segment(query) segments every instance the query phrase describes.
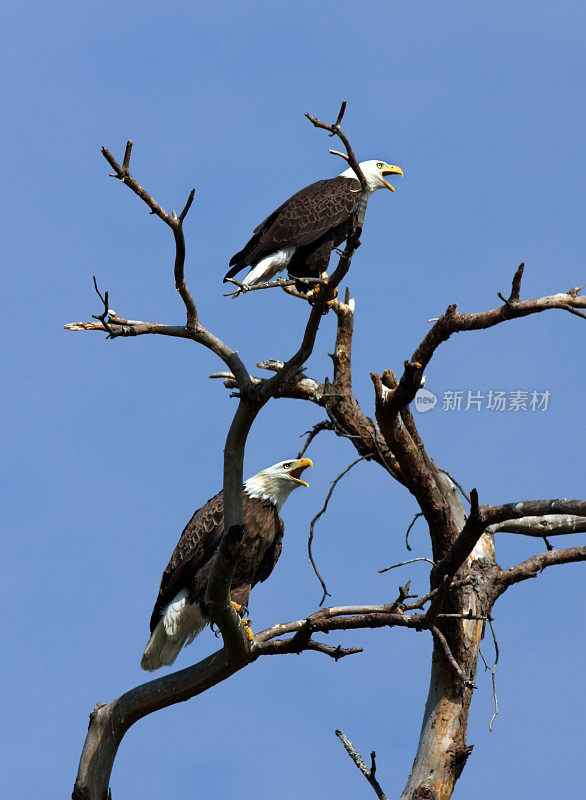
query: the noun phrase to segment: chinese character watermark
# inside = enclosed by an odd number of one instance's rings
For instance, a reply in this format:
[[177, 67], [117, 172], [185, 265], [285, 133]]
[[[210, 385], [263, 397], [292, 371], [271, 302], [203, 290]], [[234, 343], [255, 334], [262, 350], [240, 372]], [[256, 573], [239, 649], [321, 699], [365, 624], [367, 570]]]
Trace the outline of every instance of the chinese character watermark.
[[[442, 395], [440, 409], [445, 412], [479, 412], [484, 410], [494, 412], [511, 412], [515, 413], [530, 412], [544, 412], [548, 410], [551, 393], [550, 389], [545, 391], [516, 389], [508, 391], [500, 390], [491, 390], [484, 392], [477, 390], [445, 390]], [[434, 409], [438, 402], [439, 397], [429, 390], [422, 387], [416, 394], [414, 403], [416, 411], [423, 413]]]

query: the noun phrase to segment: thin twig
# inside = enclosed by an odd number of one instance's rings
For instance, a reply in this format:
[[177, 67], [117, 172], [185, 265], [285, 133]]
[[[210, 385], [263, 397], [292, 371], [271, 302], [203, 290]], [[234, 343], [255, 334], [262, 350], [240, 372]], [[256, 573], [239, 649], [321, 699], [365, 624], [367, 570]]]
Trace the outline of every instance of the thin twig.
[[126, 147], [122, 166], [121, 166], [106, 148], [102, 146], [102, 153], [115, 172], [110, 175], [119, 179], [144, 201], [151, 210], [151, 213], [156, 215], [172, 229], [176, 247], [176, 253], [174, 267], [175, 286], [182, 299], [186, 309], [187, 319], [187, 328], [194, 328], [198, 322], [198, 317], [195, 303], [185, 281], [184, 274], [184, 267], [186, 251], [183, 230], [183, 222], [193, 202], [195, 190], [191, 190], [186, 203], [179, 217], [174, 213], [169, 214], [154, 199], [135, 179], [130, 172], [130, 160], [133, 142], [128, 140]]
[[446, 475], [459, 490], [462, 495], [466, 500], [471, 505], [471, 500], [469, 495], [465, 491], [459, 482], [455, 480], [453, 476], [445, 469], [439, 468], [439, 472], [440, 472]]
[[375, 751], [371, 751], [371, 769], [367, 767], [362, 757], [355, 748], [351, 741], [345, 735], [340, 729], [336, 729], [335, 734], [340, 740], [348, 754], [357, 767], [365, 777], [375, 792], [379, 800], [388, 800], [375, 776], [376, 770], [376, 755]]
[[106, 319], [109, 315], [109, 299], [108, 301], [109, 294], [107, 290], [104, 296], [100, 293], [95, 275], [93, 277], [93, 282], [95, 290], [104, 306], [104, 312], [100, 315], [92, 315], [93, 318], [99, 320], [102, 324], [104, 328], [108, 333], [108, 338], [115, 338], [116, 335], [110, 326], [108, 320]]
[[195, 195], [195, 189], [192, 189], [189, 195], [186, 203], [183, 209], [178, 218], [180, 222], [183, 222], [193, 202]]
[[[316, 127], [329, 131], [330, 137], [336, 135], [343, 143], [347, 153], [347, 160], [354, 171], [361, 185], [362, 190], [365, 194], [368, 190], [368, 184], [364, 175], [359, 165], [353, 150], [345, 134], [340, 130], [339, 126], [343, 118], [346, 107], [346, 100], [343, 100], [340, 109], [336, 122], [332, 125], [324, 123], [307, 113], [305, 115], [310, 122]], [[362, 222], [363, 210], [359, 215], [358, 224], [361, 228]]]
[[300, 653], [304, 651], [310, 651], [319, 652], [327, 655], [337, 661], [347, 656], [364, 652], [362, 647], [341, 648], [341, 645], [333, 646], [310, 639], [304, 640], [301, 646], [294, 642], [294, 637], [289, 639], [275, 639], [262, 643], [256, 648], [256, 652], [261, 655], [278, 655], [290, 653]]
[[418, 562], [426, 562], [435, 567], [435, 562], [425, 557], [420, 557], [412, 559], [406, 561], [391, 565], [391, 566], [378, 570], [379, 573], [383, 573], [396, 568], [410, 564]]
[[495, 674], [499, 658], [499, 649], [497, 640], [493, 625], [492, 617], [488, 616], [488, 620], [492, 635], [495, 651], [495, 659], [491, 671], [492, 686], [494, 702], [494, 713], [489, 724], [489, 731], [492, 732], [493, 723], [499, 713], [498, 702], [498, 698], [496, 688]]
[[333, 149], [329, 149], [329, 153], [331, 154], [342, 158], [347, 162], [349, 161], [348, 155], [339, 151]]
[[405, 539], [405, 543], [407, 551], [411, 551], [412, 549], [408, 542], [409, 534], [415, 523], [419, 517], [423, 516], [423, 512], [419, 512], [414, 515], [414, 517], [409, 526], [406, 532]]
[[477, 688], [473, 682], [466, 678], [451, 652], [449, 645], [444, 635], [436, 626], [432, 625], [430, 629], [434, 637], [439, 644], [448, 662], [456, 674], [465, 686], [471, 689]]
[[347, 468], [332, 481], [330, 489], [327, 494], [326, 499], [322, 508], [311, 521], [310, 526], [310, 531], [308, 541], [308, 550], [309, 558], [315, 573], [323, 589], [323, 593], [319, 605], [322, 605], [327, 596], [331, 596], [327, 590], [326, 584], [317, 567], [312, 552], [312, 544], [314, 536], [314, 527], [317, 520], [326, 512], [329, 501], [338, 482], [357, 464], [367, 458], [367, 456], [361, 456], [350, 464]]
[[308, 437], [302, 448], [297, 455], [297, 459], [301, 459], [315, 437], [324, 430], [333, 430], [333, 426], [330, 420], [324, 420], [314, 425], [312, 429], [303, 433], [299, 436], [306, 436]]

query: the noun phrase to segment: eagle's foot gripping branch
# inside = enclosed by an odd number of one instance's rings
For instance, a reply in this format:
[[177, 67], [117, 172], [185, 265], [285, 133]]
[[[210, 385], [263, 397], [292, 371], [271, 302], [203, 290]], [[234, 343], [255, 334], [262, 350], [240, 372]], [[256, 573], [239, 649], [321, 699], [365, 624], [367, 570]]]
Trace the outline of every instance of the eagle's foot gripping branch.
[[[307, 298], [311, 305], [316, 301], [321, 290], [321, 285], [318, 285], [313, 289], [307, 293]], [[327, 306], [324, 310], [323, 314], [327, 314], [333, 302], [338, 296], [338, 289], [334, 287], [332, 299], [327, 302]], [[327, 272], [323, 272], [320, 276], [322, 280], [327, 280], [329, 276], [328, 276]]]
[[232, 600], [231, 602], [234, 608], [239, 615], [247, 637], [249, 642], [253, 642], [254, 638], [254, 634], [251, 628], [250, 624], [250, 620], [243, 617], [249, 612], [246, 606], [239, 604]]
[[242, 619], [241, 621], [245, 631], [247, 638], [251, 644], [254, 640], [254, 634], [250, 625], [250, 619]]

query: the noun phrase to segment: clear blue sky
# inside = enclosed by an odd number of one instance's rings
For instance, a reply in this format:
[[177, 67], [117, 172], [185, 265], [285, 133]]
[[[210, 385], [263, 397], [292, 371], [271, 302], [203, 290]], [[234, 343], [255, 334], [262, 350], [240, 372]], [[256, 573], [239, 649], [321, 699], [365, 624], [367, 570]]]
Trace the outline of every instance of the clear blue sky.
[[[383, 158], [405, 169], [395, 195], [381, 192], [373, 197], [349, 282], [357, 303], [354, 361], [355, 389], [366, 413], [374, 413], [369, 370], [400, 369], [434, 318], [452, 301], [468, 312], [496, 305], [520, 260], [527, 262], [524, 297], [564, 291], [586, 281], [584, 266], [584, 5], [578, 2], [158, 3], [19, 3], [3, 8], [1, 25], [3, 262], [2, 331], [6, 381], [3, 391], [3, 685], [1, 794], [8, 799], [69, 796], [91, 708], [144, 680], [139, 663], [160, 574], [187, 518], [220, 487], [222, 446], [235, 401], [206, 377], [220, 366], [209, 353], [187, 342], [145, 337], [111, 342], [96, 334], [66, 334], [62, 325], [100, 312], [90, 281], [95, 273], [119, 314], [136, 319], [181, 322], [184, 311], [172, 287], [172, 236], [131, 193], [108, 177], [101, 144], [121, 158], [127, 138], [134, 139], [133, 172], [166, 208], [179, 210], [193, 185], [198, 195], [187, 223], [187, 274], [204, 320], [251, 364], [268, 357], [286, 358], [295, 348], [307, 309], [281, 293], [256, 293], [232, 302], [221, 296], [226, 263], [261, 219], [294, 190], [343, 168], [326, 150], [333, 142], [305, 122], [304, 111], [332, 120], [343, 96], [349, 100], [345, 126], [360, 158]], [[161, 712], [134, 726], [121, 747], [112, 778], [113, 798], [275, 798], [372, 796], [332, 732], [340, 726], [362, 752], [378, 751], [379, 778], [389, 797], [398, 795], [412, 764], [427, 687], [431, 641], [425, 634], [375, 631], [333, 638], [366, 647], [366, 653], [335, 664], [319, 654], [265, 659], [197, 700]], [[418, 418], [431, 455], [485, 502], [584, 496], [584, 321], [556, 310], [486, 332], [458, 336], [442, 348], [427, 372], [428, 388], [434, 392], [551, 391], [547, 412], [433, 411]], [[494, 609], [501, 650], [498, 680], [501, 714], [489, 736], [492, 699], [489, 675], [479, 674], [468, 739], [475, 747], [455, 797], [524, 796], [539, 800], [580, 794], [583, 753], [584, 570], [572, 566], [555, 568], [511, 591]], [[336, 603], [388, 602], [407, 578], [422, 593], [428, 584], [423, 563], [380, 576], [377, 569], [406, 557], [403, 534], [416, 509], [413, 499], [374, 465], [362, 464], [344, 482], [317, 530], [316, 554]], [[311, 489], [297, 491], [285, 505], [286, 547], [273, 577], [254, 592], [250, 610], [256, 630], [315, 610], [320, 591], [306, 559], [307, 530], [333, 479], [355, 456], [347, 441], [322, 437], [312, 450]], [[247, 452], [246, 474], [297, 453], [300, 434], [323, 417], [314, 407], [282, 400], [266, 409], [254, 427]], [[307, 372], [321, 379], [327, 373], [336, 320], [327, 316]], [[510, 565], [540, 550], [540, 542], [502, 536], [497, 543], [499, 562]], [[218, 646], [209, 631], [180, 656], [184, 667]], [[423, 524], [412, 530], [413, 555], [429, 555]]]

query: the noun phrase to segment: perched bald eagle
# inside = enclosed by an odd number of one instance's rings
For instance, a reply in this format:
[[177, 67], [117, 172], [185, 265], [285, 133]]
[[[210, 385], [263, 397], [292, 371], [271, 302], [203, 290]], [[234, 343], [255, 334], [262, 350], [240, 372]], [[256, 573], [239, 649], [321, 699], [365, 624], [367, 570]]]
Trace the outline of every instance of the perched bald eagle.
[[[149, 671], [172, 664], [185, 643], [190, 644], [210, 620], [205, 608], [204, 599], [208, 579], [223, 533], [223, 495], [221, 491], [194, 514], [184, 530], [164, 572], [150, 622], [151, 635], [142, 656], [141, 667]], [[245, 530], [242, 553], [234, 574], [231, 591], [232, 602], [247, 606], [251, 588], [269, 577], [281, 553], [284, 525], [278, 513], [283, 503], [296, 487], [309, 485], [300, 477], [305, 468], [314, 466], [309, 458], [279, 462], [245, 481], [243, 498]]]
[[[234, 255], [229, 263], [230, 269], [224, 277], [224, 282], [246, 267], [251, 268], [241, 283], [250, 285], [267, 281], [286, 268], [290, 277], [299, 278], [319, 278], [327, 269], [332, 249], [342, 243], [350, 232], [362, 193], [360, 184], [352, 168], [348, 168], [337, 177], [316, 182], [299, 191], [287, 200], [255, 228], [251, 239], [242, 250]], [[394, 192], [393, 186], [384, 179], [385, 175], [395, 174], [404, 175], [400, 168], [375, 159], [359, 163], [368, 184], [368, 196], [378, 189], [386, 188]]]

